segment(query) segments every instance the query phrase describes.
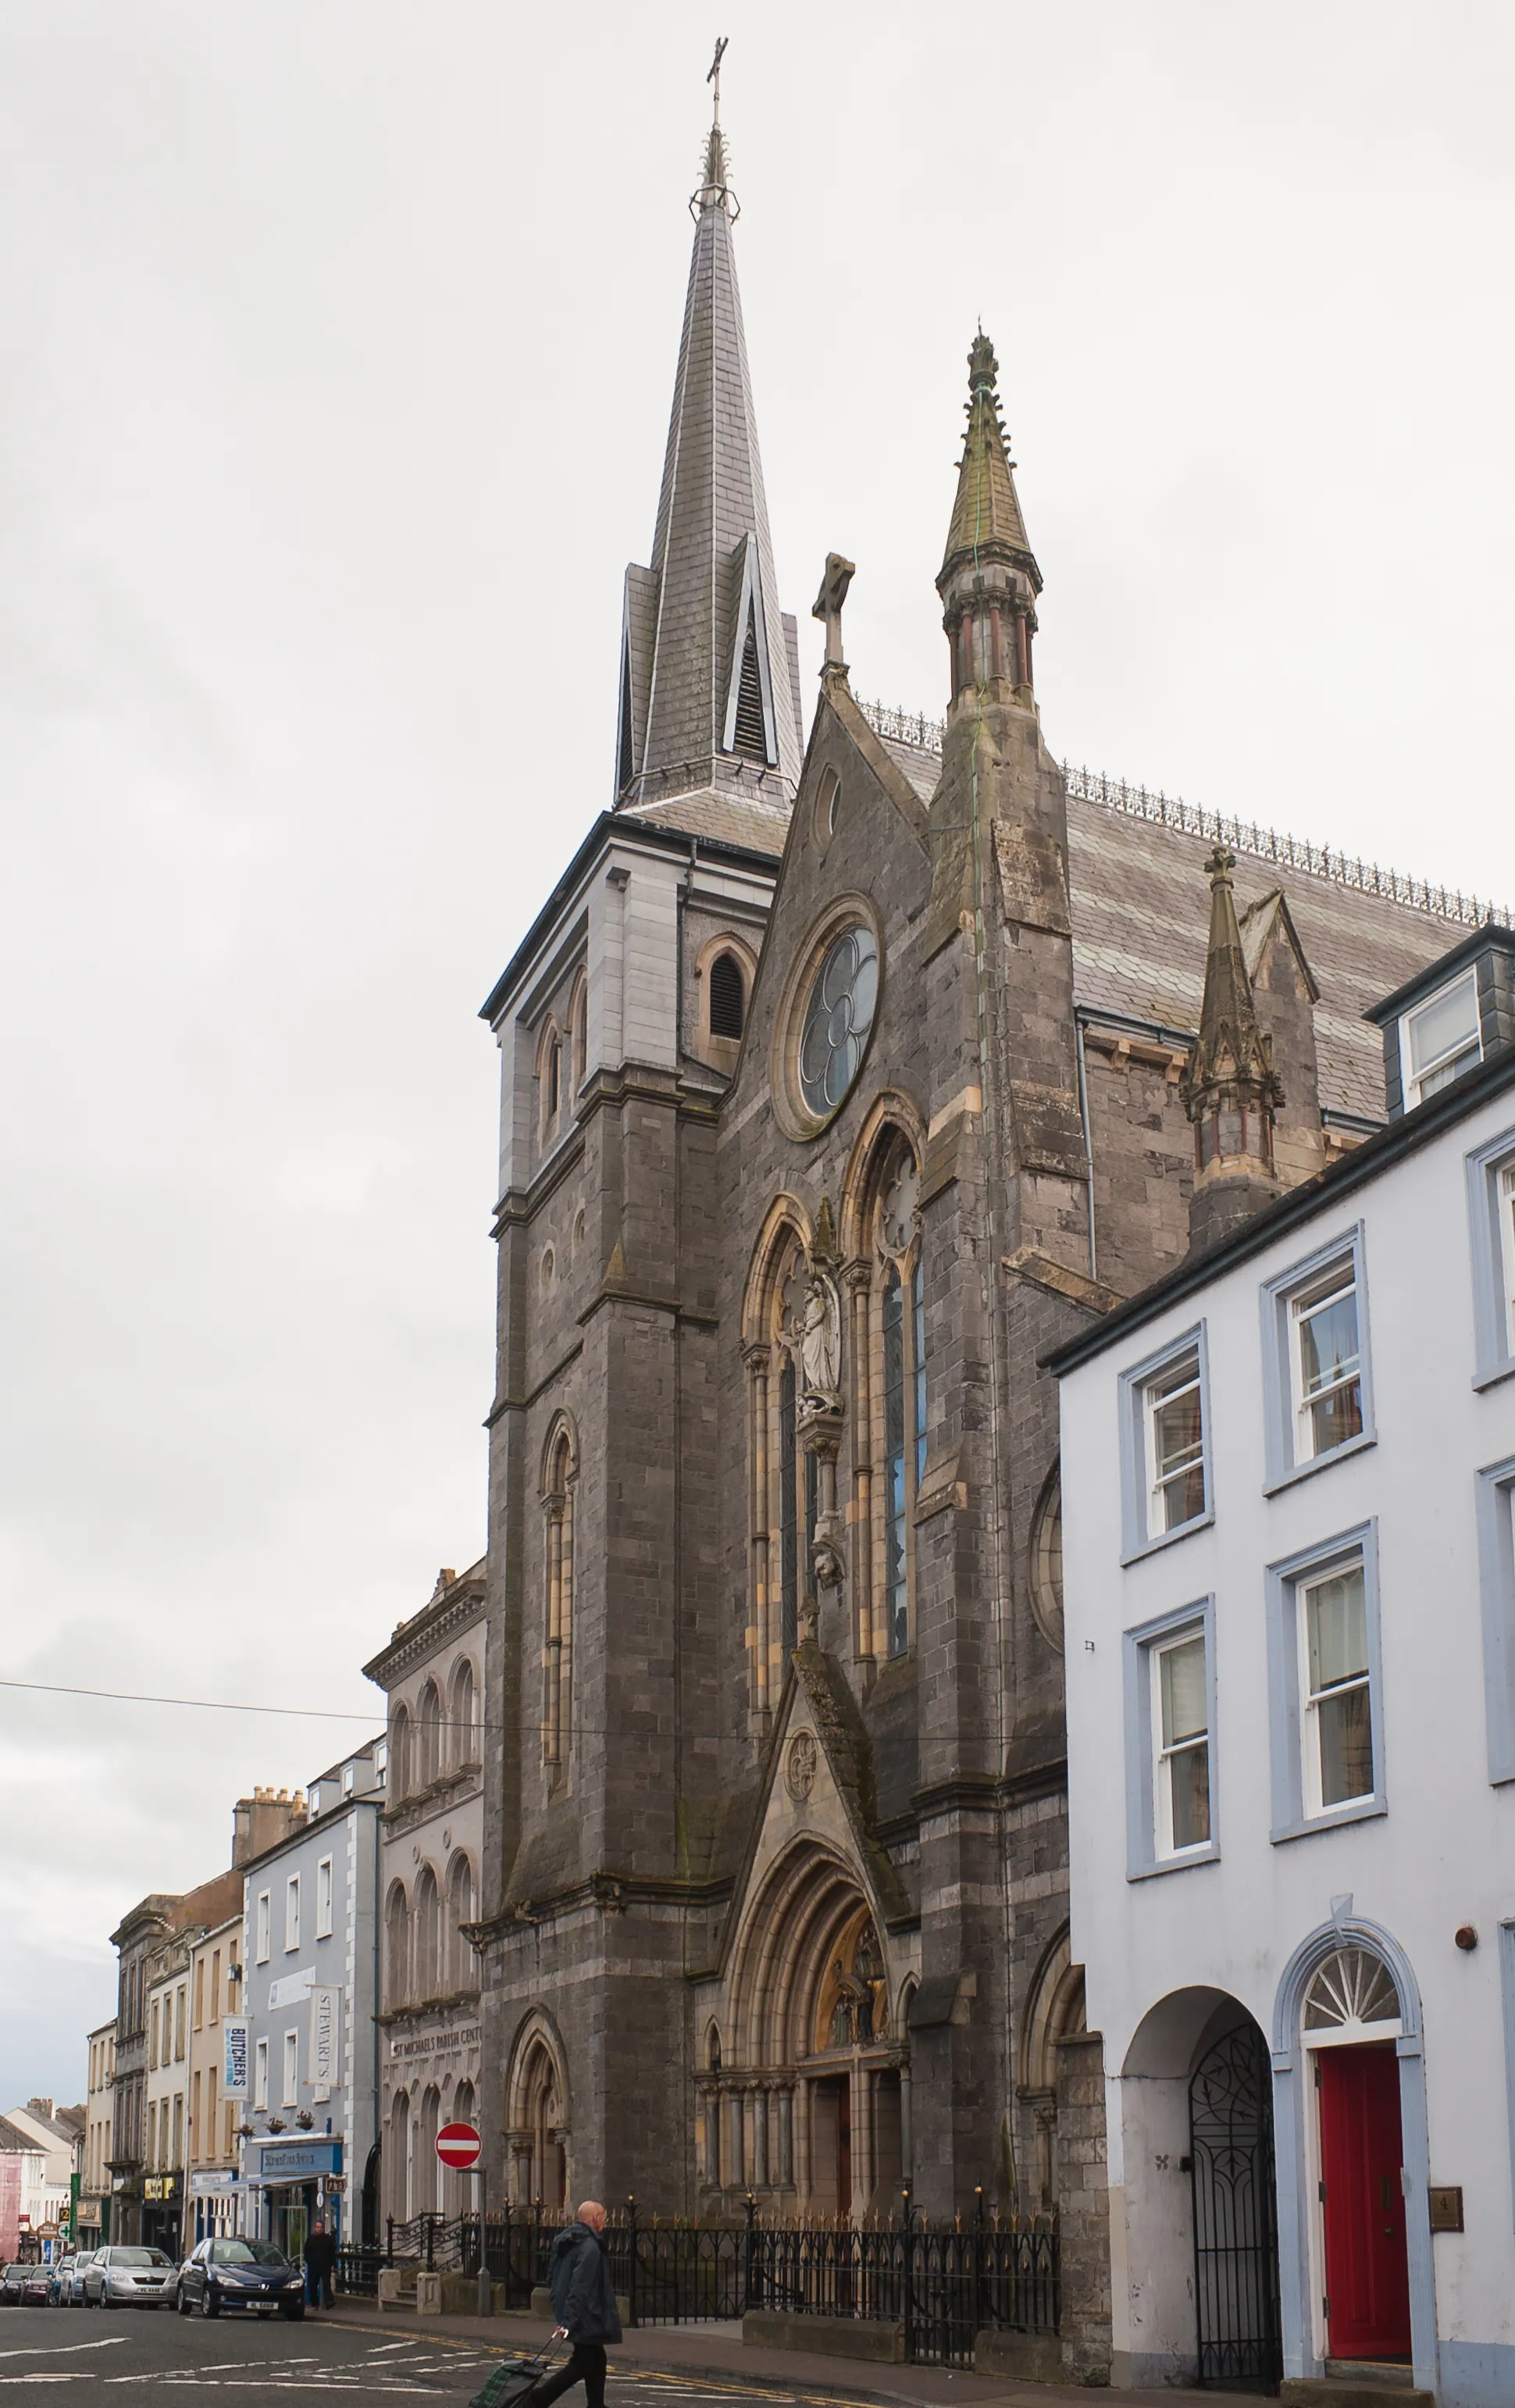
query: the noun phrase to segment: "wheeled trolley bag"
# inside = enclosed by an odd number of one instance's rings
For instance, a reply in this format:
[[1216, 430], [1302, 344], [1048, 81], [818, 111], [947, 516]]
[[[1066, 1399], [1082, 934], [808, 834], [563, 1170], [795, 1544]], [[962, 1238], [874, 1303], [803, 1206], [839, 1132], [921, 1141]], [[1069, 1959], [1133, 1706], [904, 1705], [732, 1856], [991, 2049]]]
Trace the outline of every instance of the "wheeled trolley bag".
[[551, 2370], [547, 2362], [551, 2342], [530, 2359], [507, 2359], [495, 2368], [468, 2403], [468, 2408], [526, 2408], [538, 2386]]

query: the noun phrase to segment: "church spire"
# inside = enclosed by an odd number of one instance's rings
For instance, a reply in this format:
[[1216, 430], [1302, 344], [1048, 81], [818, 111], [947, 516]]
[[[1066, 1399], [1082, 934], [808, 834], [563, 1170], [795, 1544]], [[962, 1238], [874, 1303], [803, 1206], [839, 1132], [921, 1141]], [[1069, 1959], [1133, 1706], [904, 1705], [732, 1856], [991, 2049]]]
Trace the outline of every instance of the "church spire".
[[936, 581], [951, 653], [951, 700], [968, 690], [994, 689], [998, 699], [1032, 700], [1032, 638], [1036, 626], [1035, 605], [1042, 581], [1022, 516], [997, 393], [997, 363], [992, 343], [980, 328], [970, 348], [966, 437], [942, 568]]
[[1179, 1091], [1195, 1132], [1195, 1182], [1190, 1208], [1192, 1250], [1202, 1252], [1279, 1194], [1273, 1145], [1275, 1114], [1284, 1096], [1273, 1066], [1272, 1039], [1260, 1031], [1230, 876], [1236, 857], [1219, 844], [1205, 866], [1212, 887], [1209, 931], [1199, 1031], [1181, 1073]]
[[617, 806], [661, 816], [682, 797], [714, 793], [775, 812], [786, 810], [797, 784], [802, 752], [795, 624], [779, 609], [732, 239], [737, 209], [720, 116], [719, 70], [722, 41], [710, 73], [716, 101], [698, 187], [689, 202], [695, 233], [650, 567], [630, 566], [625, 585], [616, 779]]

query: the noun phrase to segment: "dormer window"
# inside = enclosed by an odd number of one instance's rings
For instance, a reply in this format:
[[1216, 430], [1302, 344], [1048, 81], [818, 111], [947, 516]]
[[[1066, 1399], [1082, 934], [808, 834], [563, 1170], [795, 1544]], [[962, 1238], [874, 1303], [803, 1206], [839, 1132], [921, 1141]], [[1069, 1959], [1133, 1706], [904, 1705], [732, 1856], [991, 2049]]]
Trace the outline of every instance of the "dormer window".
[[1515, 1043], [1515, 930], [1489, 920], [1472, 936], [1365, 1013], [1382, 1033], [1386, 1106], [1391, 1119], [1411, 1111]]
[[1409, 1111], [1476, 1066], [1483, 1058], [1476, 973], [1471, 966], [1457, 978], [1402, 1016], [1400, 1023], [1401, 1068], [1406, 1110]]

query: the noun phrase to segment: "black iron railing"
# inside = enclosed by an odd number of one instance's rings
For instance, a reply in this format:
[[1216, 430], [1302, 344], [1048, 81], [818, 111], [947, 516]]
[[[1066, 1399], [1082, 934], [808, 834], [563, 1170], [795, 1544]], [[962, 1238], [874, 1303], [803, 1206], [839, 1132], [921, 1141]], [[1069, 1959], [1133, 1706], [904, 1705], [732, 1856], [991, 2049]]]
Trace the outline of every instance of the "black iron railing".
[[[971, 2367], [977, 2333], [986, 2329], [1032, 2334], [1056, 2333], [1059, 2315], [1059, 2237], [1050, 2218], [1003, 2216], [979, 2200], [969, 2215], [935, 2225], [908, 2204], [897, 2216], [859, 2229], [840, 2224], [768, 2224], [749, 2200], [741, 2224], [715, 2226], [645, 2217], [633, 2201], [609, 2218], [606, 2234], [613, 2283], [636, 2326], [736, 2320], [750, 2310], [893, 2323], [903, 2328], [907, 2356], [914, 2360]], [[547, 2280], [553, 2242], [568, 2219], [537, 2204], [478, 2218], [423, 2214], [403, 2224], [390, 2219], [382, 2247], [338, 2252], [336, 2288], [374, 2294], [380, 2266], [400, 2265], [425, 2272], [478, 2273], [481, 2253], [508, 2309], [524, 2309]]]

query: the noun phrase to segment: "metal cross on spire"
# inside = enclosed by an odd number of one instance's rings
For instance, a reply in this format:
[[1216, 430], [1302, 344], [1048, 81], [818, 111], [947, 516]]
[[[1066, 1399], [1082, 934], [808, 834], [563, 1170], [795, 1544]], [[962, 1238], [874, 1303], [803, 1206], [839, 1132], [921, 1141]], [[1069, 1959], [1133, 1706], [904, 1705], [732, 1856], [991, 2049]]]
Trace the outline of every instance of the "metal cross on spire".
[[722, 56], [728, 45], [728, 37], [722, 36], [717, 39], [711, 65], [707, 73], [707, 81], [713, 86], [713, 122], [718, 126], [720, 122], [720, 74]]

